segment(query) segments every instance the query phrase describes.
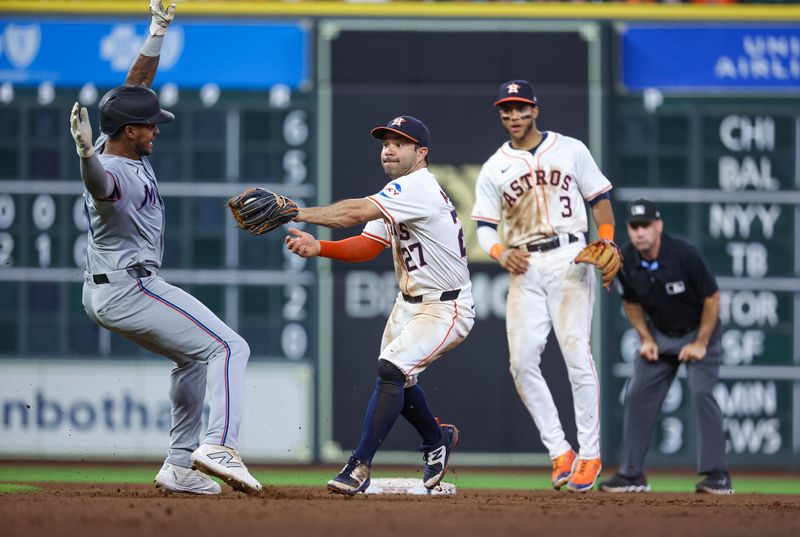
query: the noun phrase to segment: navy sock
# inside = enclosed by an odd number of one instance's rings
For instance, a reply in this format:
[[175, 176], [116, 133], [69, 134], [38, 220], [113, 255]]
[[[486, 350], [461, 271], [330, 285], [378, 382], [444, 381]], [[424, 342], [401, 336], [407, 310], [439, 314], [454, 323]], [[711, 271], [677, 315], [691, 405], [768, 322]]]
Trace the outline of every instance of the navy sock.
[[442, 434], [440, 425], [436, 420], [429, 407], [424, 392], [418, 384], [404, 390], [404, 404], [402, 410], [402, 416], [411, 423], [421, 436], [423, 440], [422, 449], [429, 449], [436, 446], [441, 442]]
[[375, 454], [393, 426], [402, 411], [404, 398], [403, 393], [403, 383], [399, 382], [383, 380], [379, 378], [366, 411], [362, 433], [358, 446], [353, 454], [357, 459], [371, 463]]

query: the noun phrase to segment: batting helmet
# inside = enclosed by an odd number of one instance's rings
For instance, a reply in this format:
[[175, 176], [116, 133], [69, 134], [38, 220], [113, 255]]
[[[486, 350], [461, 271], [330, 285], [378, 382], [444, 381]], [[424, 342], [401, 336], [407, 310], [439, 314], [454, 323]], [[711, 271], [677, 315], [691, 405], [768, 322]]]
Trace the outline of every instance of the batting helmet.
[[157, 94], [149, 88], [142, 86], [119, 86], [107, 92], [100, 101], [99, 106], [101, 131], [108, 135], [112, 135], [125, 125], [133, 123], [164, 123], [171, 122], [174, 118], [174, 113], [161, 109]]

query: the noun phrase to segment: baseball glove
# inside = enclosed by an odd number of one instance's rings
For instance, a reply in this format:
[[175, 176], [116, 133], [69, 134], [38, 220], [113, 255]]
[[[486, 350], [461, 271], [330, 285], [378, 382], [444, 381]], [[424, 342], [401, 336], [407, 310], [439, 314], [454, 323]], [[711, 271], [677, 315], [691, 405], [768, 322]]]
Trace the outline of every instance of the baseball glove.
[[611, 284], [620, 269], [622, 265], [622, 257], [619, 248], [612, 241], [606, 240], [598, 240], [586, 246], [578, 255], [574, 260], [577, 263], [588, 263], [596, 266], [600, 271], [602, 275], [604, 288], [610, 289]]
[[248, 189], [228, 201], [227, 205], [230, 209], [237, 223], [238, 227], [252, 234], [257, 235], [269, 232], [278, 227], [295, 219], [299, 211], [297, 204], [292, 200], [286, 197], [278, 195], [266, 189], [257, 187]]

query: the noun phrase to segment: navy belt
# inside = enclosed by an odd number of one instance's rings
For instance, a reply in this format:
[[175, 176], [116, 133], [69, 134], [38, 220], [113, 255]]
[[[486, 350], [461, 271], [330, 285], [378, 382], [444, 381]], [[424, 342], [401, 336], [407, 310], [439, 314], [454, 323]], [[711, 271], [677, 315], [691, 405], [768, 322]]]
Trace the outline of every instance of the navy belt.
[[[461, 289], [455, 289], [457, 290], [446, 291], [442, 293], [437, 299], [441, 301], [446, 301], [455, 300], [459, 296]], [[414, 296], [403, 294], [403, 298], [408, 302], [413, 303], [420, 303], [424, 301], [424, 295]]]
[[[146, 277], [151, 275], [151, 271], [146, 268], [147, 267], [138, 266], [127, 269], [126, 272], [133, 278], [137, 278]], [[110, 282], [109, 277], [105, 274], [92, 274], [92, 279], [95, 284], [109, 284]]]
[[[555, 249], [561, 246], [561, 240], [559, 235], [548, 240], [526, 244], [525, 247], [529, 252], [543, 252]], [[568, 236], [568, 243], [573, 243], [579, 240], [577, 236], [570, 234]]]

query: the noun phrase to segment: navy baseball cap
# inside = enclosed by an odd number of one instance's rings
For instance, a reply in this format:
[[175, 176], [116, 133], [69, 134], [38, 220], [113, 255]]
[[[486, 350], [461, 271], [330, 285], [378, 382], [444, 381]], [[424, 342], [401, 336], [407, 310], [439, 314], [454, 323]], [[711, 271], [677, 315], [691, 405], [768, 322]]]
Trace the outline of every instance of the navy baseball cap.
[[649, 200], [641, 198], [631, 202], [627, 207], [627, 223], [649, 223], [661, 218], [661, 214], [655, 203]]
[[537, 102], [533, 88], [527, 80], [516, 79], [502, 83], [499, 88], [498, 99], [494, 103], [495, 106], [508, 102], [521, 102], [536, 106]]
[[378, 139], [383, 139], [386, 134], [390, 132], [400, 135], [409, 139], [423, 147], [429, 147], [431, 135], [427, 126], [420, 120], [411, 116], [399, 116], [387, 122], [386, 126], [380, 126], [376, 127], [371, 130], [371, 135]]

